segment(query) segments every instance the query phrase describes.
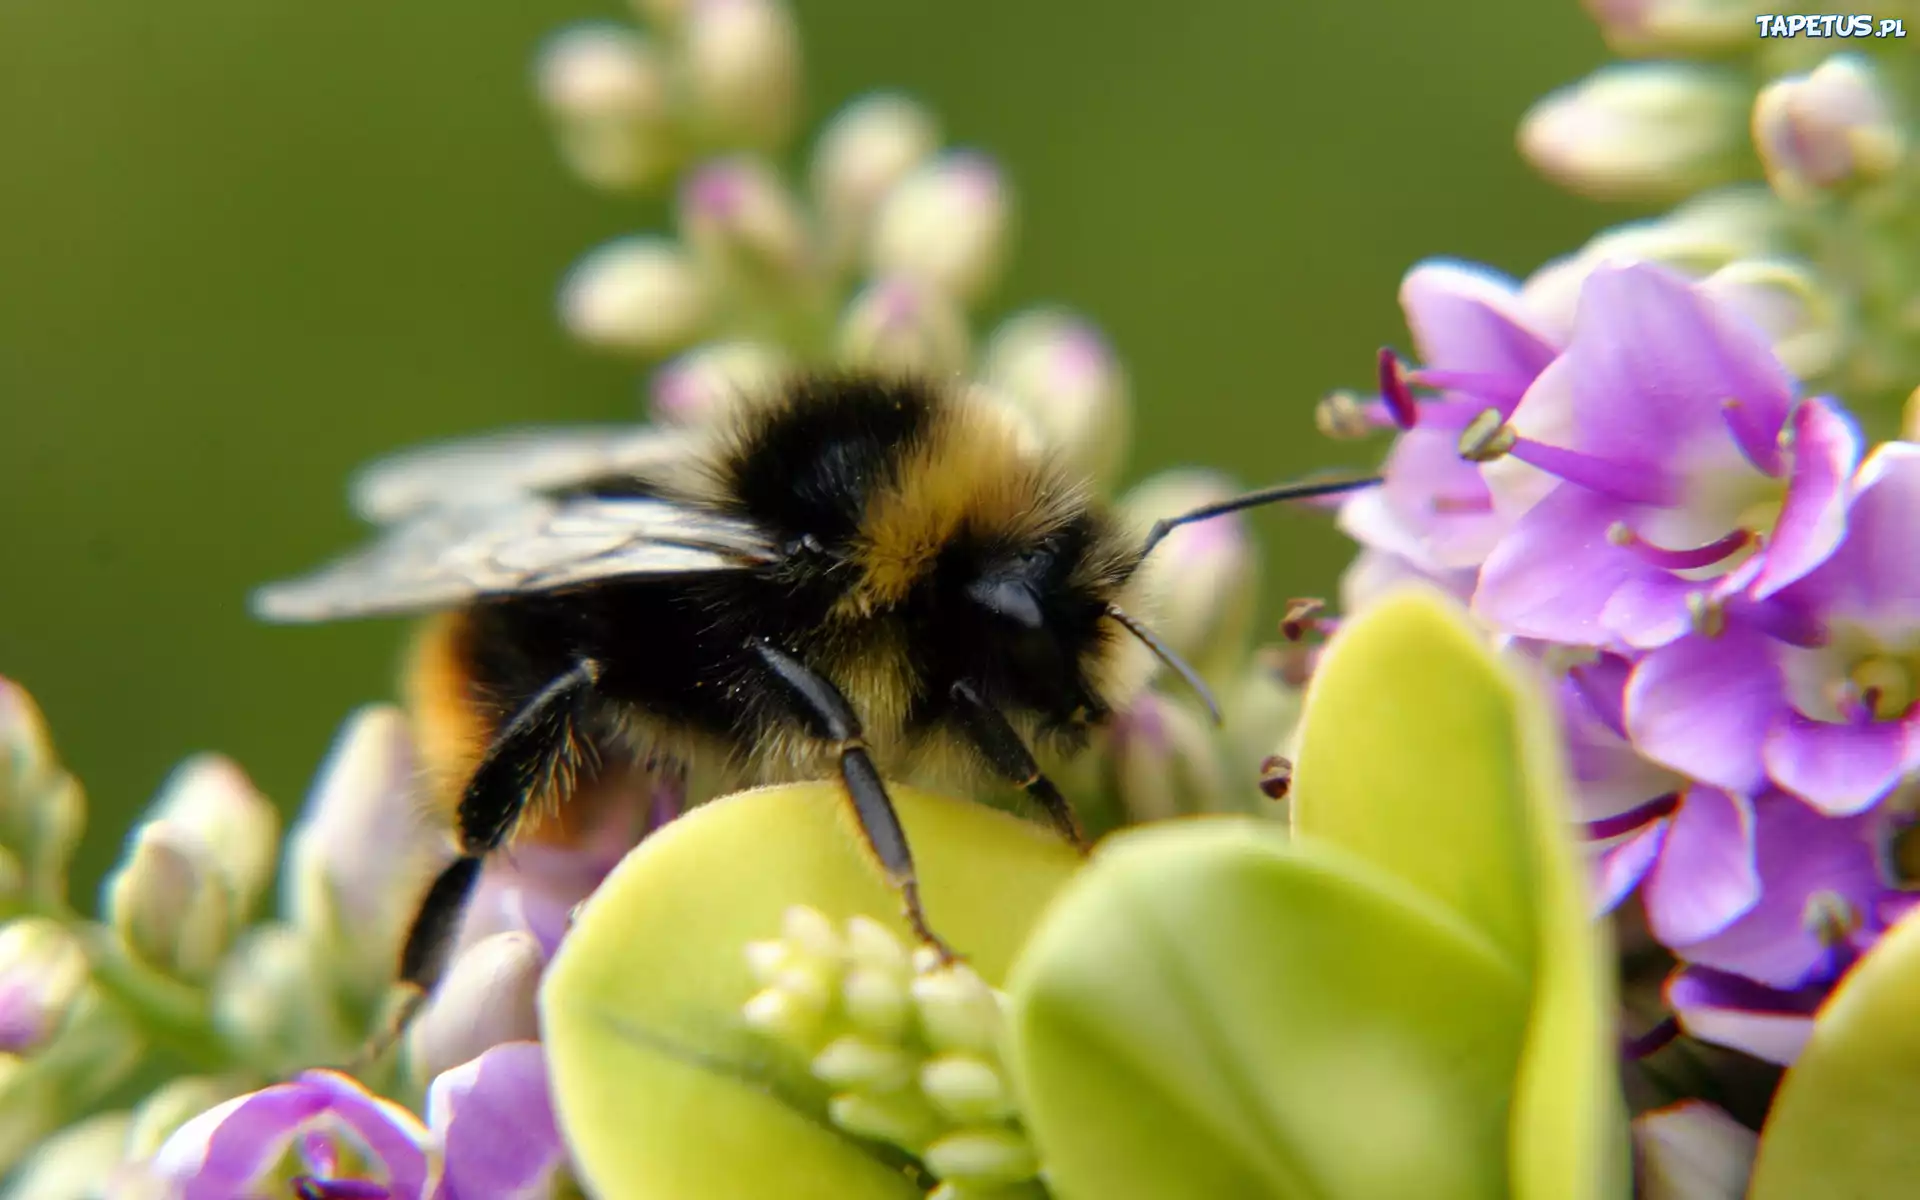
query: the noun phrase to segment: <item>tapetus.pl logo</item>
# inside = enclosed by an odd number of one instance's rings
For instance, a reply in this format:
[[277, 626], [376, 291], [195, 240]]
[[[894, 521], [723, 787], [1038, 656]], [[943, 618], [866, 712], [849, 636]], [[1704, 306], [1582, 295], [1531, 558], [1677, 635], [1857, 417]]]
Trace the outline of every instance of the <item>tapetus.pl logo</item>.
[[1797, 14], [1760, 14], [1755, 19], [1762, 38], [1785, 37], [1901, 38], [1906, 36], [1903, 18], [1876, 18], [1869, 14], [1829, 14], [1819, 15]]

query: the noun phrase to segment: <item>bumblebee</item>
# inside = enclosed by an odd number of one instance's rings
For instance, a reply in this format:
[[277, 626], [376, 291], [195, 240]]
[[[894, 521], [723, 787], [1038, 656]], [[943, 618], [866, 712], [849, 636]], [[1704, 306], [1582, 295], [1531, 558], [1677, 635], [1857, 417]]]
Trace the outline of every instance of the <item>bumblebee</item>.
[[432, 989], [484, 860], [519, 837], [565, 837], [570, 802], [608, 766], [706, 767], [736, 785], [838, 775], [869, 848], [898, 892], [915, 935], [951, 958], [920, 904], [912, 855], [882, 778], [954, 758], [1025, 789], [1063, 836], [1085, 847], [1072, 807], [1037, 766], [1034, 745], [1071, 753], [1144, 681], [1153, 653], [1205, 694], [1198, 677], [1128, 612], [1142, 559], [1172, 527], [1260, 504], [1334, 494], [1376, 481], [1311, 482], [1269, 489], [1160, 522], [1142, 545], [1058, 463], [1027, 445], [1001, 408], [966, 391], [909, 378], [822, 374], [797, 377], [702, 428], [639, 427], [515, 432], [409, 452], [364, 469], [351, 488], [355, 509], [381, 530], [371, 545], [310, 575], [257, 591], [255, 612], [276, 623], [431, 612], [411, 669], [413, 710], [432, 789], [454, 815], [459, 854], [428, 887], [404, 944], [398, 979], [421, 997]]

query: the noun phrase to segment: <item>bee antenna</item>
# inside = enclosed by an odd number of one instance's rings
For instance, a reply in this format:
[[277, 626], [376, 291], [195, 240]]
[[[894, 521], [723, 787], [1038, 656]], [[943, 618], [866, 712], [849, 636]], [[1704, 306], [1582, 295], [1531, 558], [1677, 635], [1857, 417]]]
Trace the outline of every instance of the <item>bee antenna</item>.
[[1203, 506], [1177, 516], [1156, 521], [1150, 531], [1140, 552], [1143, 559], [1172, 531], [1181, 526], [1274, 503], [1310, 499], [1341, 494], [1374, 486], [1383, 481], [1379, 475], [1341, 480], [1298, 481], [1255, 491], [1230, 499]]
[[1150, 629], [1117, 607], [1109, 605], [1106, 613], [1141, 642], [1164, 664], [1177, 674], [1189, 688], [1193, 690], [1206, 708], [1215, 725], [1223, 723], [1223, 715], [1209, 687], [1192, 666], [1185, 661]]

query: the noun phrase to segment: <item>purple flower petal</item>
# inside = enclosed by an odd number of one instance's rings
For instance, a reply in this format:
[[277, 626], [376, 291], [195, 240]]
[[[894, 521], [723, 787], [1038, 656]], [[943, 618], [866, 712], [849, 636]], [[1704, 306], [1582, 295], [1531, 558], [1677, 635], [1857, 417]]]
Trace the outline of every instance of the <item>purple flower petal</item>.
[[1771, 541], [1764, 554], [1765, 564], [1752, 592], [1762, 600], [1809, 573], [1833, 553], [1847, 533], [1850, 484], [1861, 455], [1861, 436], [1853, 421], [1824, 400], [1816, 398], [1805, 402], [1792, 414], [1793, 460], [1787, 495]]
[[1486, 267], [1447, 260], [1434, 260], [1418, 264], [1403, 280], [1398, 297], [1421, 358], [1427, 364], [1448, 370], [1533, 378], [1557, 353], [1547, 339], [1530, 327], [1521, 310], [1516, 282]]
[[1694, 778], [1745, 795], [1761, 790], [1767, 779], [1760, 748], [1767, 731], [1787, 709], [1783, 680], [1767, 639], [1751, 630], [1730, 628], [1717, 638], [1693, 635], [1649, 653], [1632, 672], [1626, 694], [1626, 723], [1635, 745], [1650, 758]]
[[[1507, 522], [1493, 511], [1491, 493], [1476, 467], [1461, 459], [1457, 451], [1457, 434], [1416, 425], [1398, 438], [1383, 468], [1383, 486], [1372, 491], [1419, 546], [1418, 552], [1407, 557], [1436, 569], [1471, 567], [1481, 563], [1504, 531]], [[1379, 544], [1350, 530], [1357, 540]], [[1395, 549], [1394, 545], [1379, 545], [1383, 549]]]
[[1818, 568], [1791, 589], [1792, 594], [1832, 616], [1861, 622], [1886, 630], [1920, 627], [1920, 555], [1913, 551], [1920, 542], [1920, 443], [1888, 442], [1874, 449], [1857, 472], [1846, 520], [1846, 537], [1837, 550]]
[[1701, 584], [1663, 570], [1641, 570], [1627, 578], [1615, 591], [1601, 611], [1600, 623], [1619, 640], [1634, 648], [1651, 649], [1666, 645], [1684, 636], [1693, 625], [1688, 597], [1701, 589]]
[[540, 1200], [551, 1195], [556, 1171], [565, 1163], [565, 1152], [553, 1113], [543, 1052], [538, 1043], [522, 1042], [499, 1045], [470, 1062], [439, 1075], [430, 1086], [428, 1100], [431, 1127], [440, 1134], [445, 1154], [444, 1179], [433, 1200]]
[[1824, 722], [1789, 711], [1769, 731], [1762, 746], [1767, 771], [1776, 783], [1829, 815], [1842, 816], [1863, 812], [1893, 789], [1904, 771], [1908, 739], [1906, 727], [1900, 722]]
[[1575, 364], [1575, 406], [1581, 434], [1580, 450], [1615, 461], [1658, 463], [1668, 460], [1677, 448], [1705, 437], [1733, 438], [1761, 472], [1778, 475], [1781, 463], [1775, 438], [1786, 421], [1792, 401], [1793, 381], [1777, 361], [1763, 333], [1740, 316], [1715, 303], [1684, 277], [1650, 263], [1597, 267], [1583, 284], [1573, 338], [1566, 353]]
[[[1770, 987], [1789, 991], [1817, 981], [1830, 981], [1857, 953], [1867, 948], [1882, 930], [1878, 901], [1888, 890], [1882, 881], [1878, 853], [1878, 819], [1873, 817], [1836, 818], [1823, 816], [1795, 798], [1772, 791], [1754, 802], [1753, 862], [1765, 887], [1758, 901], [1741, 918], [1709, 938], [1690, 944], [1683, 938], [1666, 943], [1690, 963], [1736, 973]], [[1824, 939], [1833, 935], [1809, 922], [1808, 909], [1816, 901], [1850, 910], [1857, 920], [1846, 945], [1837, 948]]]
[[1639, 885], [1660, 855], [1671, 825], [1671, 819], [1661, 819], [1643, 827], [1623, 841], [1602, 851], [1596, 858], [1594, 873], [1594, 906], [1596, 914], [1610, 913]]
[[1725, 929], [1760, 901], [1761, 880], [1755, 864], [1753, 813], [1748, 801], [1713, 788], [1694, 787], [1687, 792], [1671, 822], [1661, 851], [1647, 879], [1643, 895], [1650, 930], [1664, 945], [1675, 946], [1698, 942]]
[[1626, 580], [1643, 570], [1643, 565], [1607, 539], [1607, 531], [1619, 507], [1615, 501], [1572, 485], [1560, 484], [1523, 515], [1487, 558], [1473, 600], [1473, 610], [1490, 624], [1515, 635], [1578, 645], [1607, 645], [1612, 640], [1598, 620], [1610, 597]]
[[1791, 1065], [1813, 1032], [1813, 1016], [1827, 993], [1825, 985], [1788, 992], [1771, 989], [1734, 975], [1704, 967], [1689, 966], [1673, 974], [1665, 987], [1665, 1000], [1687, 1034], [1705, 1041], [1734, 1048], [1778, 1065]]

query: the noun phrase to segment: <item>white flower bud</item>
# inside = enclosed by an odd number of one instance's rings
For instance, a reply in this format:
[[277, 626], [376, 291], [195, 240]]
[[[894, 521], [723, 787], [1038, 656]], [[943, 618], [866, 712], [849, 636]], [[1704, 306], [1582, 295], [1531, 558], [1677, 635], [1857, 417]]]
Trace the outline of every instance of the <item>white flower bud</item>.
[[279, 847], [279, 816], [272, 804], [260, 794], [237, 764], [222, 756], [205, 753], [186, 760], [168, 777], [152, 809], [153, 818], [185, 830], [197, 841], [203, 857], [214, 866], [229, 889], [230, 906], [237, 919], [247, 919], [272, 876]]
[[1634, 62], [1608, 65], [1576, 85], [1554, 92], [1536, 104], [1522, 122], [1519, 137], [1521, 153], [1547, 177], [1575, 191], [1604, 199], [1647, 199], [1683, 195], [1726, 180], [1737, 167], [1744, 148], [1743, 124], [1750, 93], [1737, 78], [1687, 63]]
[[1845, 333], [1839, 306], [1809, 269], [1784, 261], [1746, 260], [1728, 264], [1705, 279], [1700, 286], [1705, 293], [1748, 318], [1768, 335], [1777, 358], [1799, 379], [1815, 378], [1834, 368], [1845, 346]]
[[910, 1081], [914, 1063], [901, 1047], [855, 1036], [843, 1036], [832, 1041], [815, 1056], [810, 1066], [813, 1076], [834, 1089], [879, 1092], [895, 1091]]
[[622, 191], [641, 190], [660, 181], [678, 161], [679, 147], [674, 130], [671, 92], [666, 63], [651, 41], [633, 30], [596, 23], [565, 30], [551, 40], [541, 53], [538, 65], [538, 92], [555, 121], [561, 149], [573, 171], [595, 186]]
[[[226, 963], [213, 990], [214, 1019], [255, 1059], [288, 1070], [342, 1059], [360, 1046], [360, 1032], [350, 1029], [334, 1003], [327, 983], [334, 964], [301, 930], [278, 922], [252, 927]], [[389, 960], [386, 968], [390, 980], [393, 960]]]
[[51, 919], [23, 916], [0, 927], [0, 1055], [28, 1056], [48, 1043], [60, 1029], [88, 981], [88, 966], [85, 951], [65, 929]]
[[1141, 822], [1228, 808], [1245, 810], [1249, 804], [1228, 805], [1228, 790], [1217, 747], [1204, 717], [1187, 706], [1154, 691], [1142, 692], [1115, 723], [1111, 739], [1111, 756], [1116, 792], [1131, 821]]
[[815, 145], [810, 171], [811, 196], [823, 226], [826, 260], [837, 269], [850, 265], [869, 235], [875, 213], [883, 197], [939, 148], [940, 134], [936, 120], [925, 107], [908, 97], [884, 92], [859, 99], [843, 108], [828, 124]]
[[1039, 1166], [1032, 1145], [1019, 1132], [1002, 1128], [973, 1128], [946, 1134], [928, 1146], [921, 1157], [928, 1170], [939, 1177], [977, 1186], [1006, 1185], [1033, 1178]]
[[216, 968], [241, 924], [229, 892], [199, 839], [187, 830], [171, 822], [149, 821], [137, 830], [131, 851], [104, 885], [107, 918], [132, 955], [169, 975], [188, 980], [202, 980]]
[[707, 278], [689, 256], [671, 242], [657, 237], [630, 237], [597, 248], [574, 267], [560, 289], [561, 320], [571, 334], [590, 346], [646, 357], [670, 353], [695, 340], [709, 319], [713, 299]]
[[50, 896], [60, 894], [60, 883], [80, 835], [84, 817], [84, 800], [78, 783], [59, 765], [42, 713], [29, 694], [15, 683], [0, 677], [0, 847], [8, 850], [16, 868], [13, 891], [31, 891]]
[[845, 1093], [831, 1097], [828, 1107], [829, 1118], [839, 1127], [860, 1136], [886, 1142], [913, 1152], [927, 1145], [942, 1129], [941, 1120], [924, 1098], [914, 1091], [907, 1090], [885, 1094]]
[[904, 978], [873, 967], [856, 967], [849, 971], [842, 983], [842, 1008], [848, 1020], [861, 1030], [879, 1038], [895, 1040], [902, 1036], [909, 1014], [909, 1001]]
[[1809, 74], [1781, 78], [1763, 88], [1752, 109], [1752, 135], [1772, 188], [1785, 200], [1809, 201], [1829, 191], [1883, 179], [1897, 169], [1906, 151], [1905, 135], [1870, 61], [1858, 54], [1833, 55]]
[[990, 157], [975, 151], [951, 151], [923, 165], [901, 180], [882, 200], [870, 239], [868, 259], [872, 273], [915, 278], [967, 305], [981, 299], [998, 280], [1007, 252], [1012, 222], [1011, 201], [1001, 171]]
[[913, 970], [907, 947], [884, 925], [868, 917], [854, 916], [846, 924], [846, 940], [849, 958], [856, 968], [871, 968], [905, 985]]
[[1017, 1113], [1006, 1079], [993, 1063], [978, 1056], [966, 1054], [946, 1054], [929, 1059], [920, 1067], [919, 1080], [922, 1091], [943, 1115], [958, 1124], [986, 1124], [1009, 1119]]
[[651, 413], [659, 420], [683, 426], [710, 423], [727, 413], [735, 404], [771, 394], [793, 369], [793, 361], [779, 347], [752, 341], [729, 341], [700, 345], [668, 362], [654, 373], [649, 387]]
[[956, 376], [966, 368], [969, 351], [969, 336], [964, 315], [948, 295], [911, 279], [900, 277], [878, 280], [854, 297], [843, 315], [837, 337], [838, 356], [845, 364], [876, 371], [921, 374], [937, 378]]
[[785, 140], [798, 116], [801, 75], [801, 42], [791, 14], [783, 0], [691, 0], [683, 16], [682, 68], [694, 120], [701, 135], [714, 144], [773, 148]]
[[910, 989], [927, 1042], [937, 1051], [961, 1051], [997, 1055], [1004, 1022], [998, 997], [975, 972], [963, 965], [955, 963], [915, 977]]
[[[1225, 664], [1243, 660], [1259, 586], [1258, 553], [1245, 521], [1236, 514], [1185, 525], [1170, 532], [1140, 569], [1140, 586], [1148, 597], [1153, 628], [1164, 642], [1211, 677]], [[1238, 491], [1224, 478], [1206, 471], [1178, 470], [1158, 474], [1133, 488], [1118, 502], [1122, 515], [1143, 533], [1156, 521], [1234, 496]]]
[[695, 170], [680, 190], [678, 217], [684, 241], [704, 263], [747, 285], [789, 289], [802, 282], [814, 270], [808, 230], [797, 201], [776, 172], [763, 160], [741, 156], [707, 162]]
[[415, 793], [419, 769], [403, 714], [392, 706], [370, 706], [355, 713], [344, 725], [318, 775], [290, 840], [284, 903], [293, 923], [320, 948], [334, 978], [349, 995], [370, 1004], [389, 987], [415, 902], [435, 872], [449, 861], [453, 852], [444, 830], [425, 818]]
[[443, 1071], [474, 1059], [494, 1046], [511, 1041], [538, 1040], [539, 1024], [536, 1002], [544, 961], [539, 942], [531, 933], [503, 932], [482, 939], [455, 958], [428, 1005], [408, 1031], [408, 1055], [412, 1077], [422, 1086]]
[[1108, 342], [1090, 322], [1060, 310], [1037, 309], [1008, 318], [993, 334], [983, 356], [983, 379], [1031, 417], [1047, 440], [1077, 471], [1100, 483], [1112, 481], [1125, 457], [1131, 425], [1128, 380]]
[[1746, 48], [1756, 40], [1755, 16], [1779, 8], [1772, 0], [1585, 0], [1585, 6], [1599, 25], [1609, 45], [1622, 55], [1637, 56], [1656, 54], [1703, 54]]

